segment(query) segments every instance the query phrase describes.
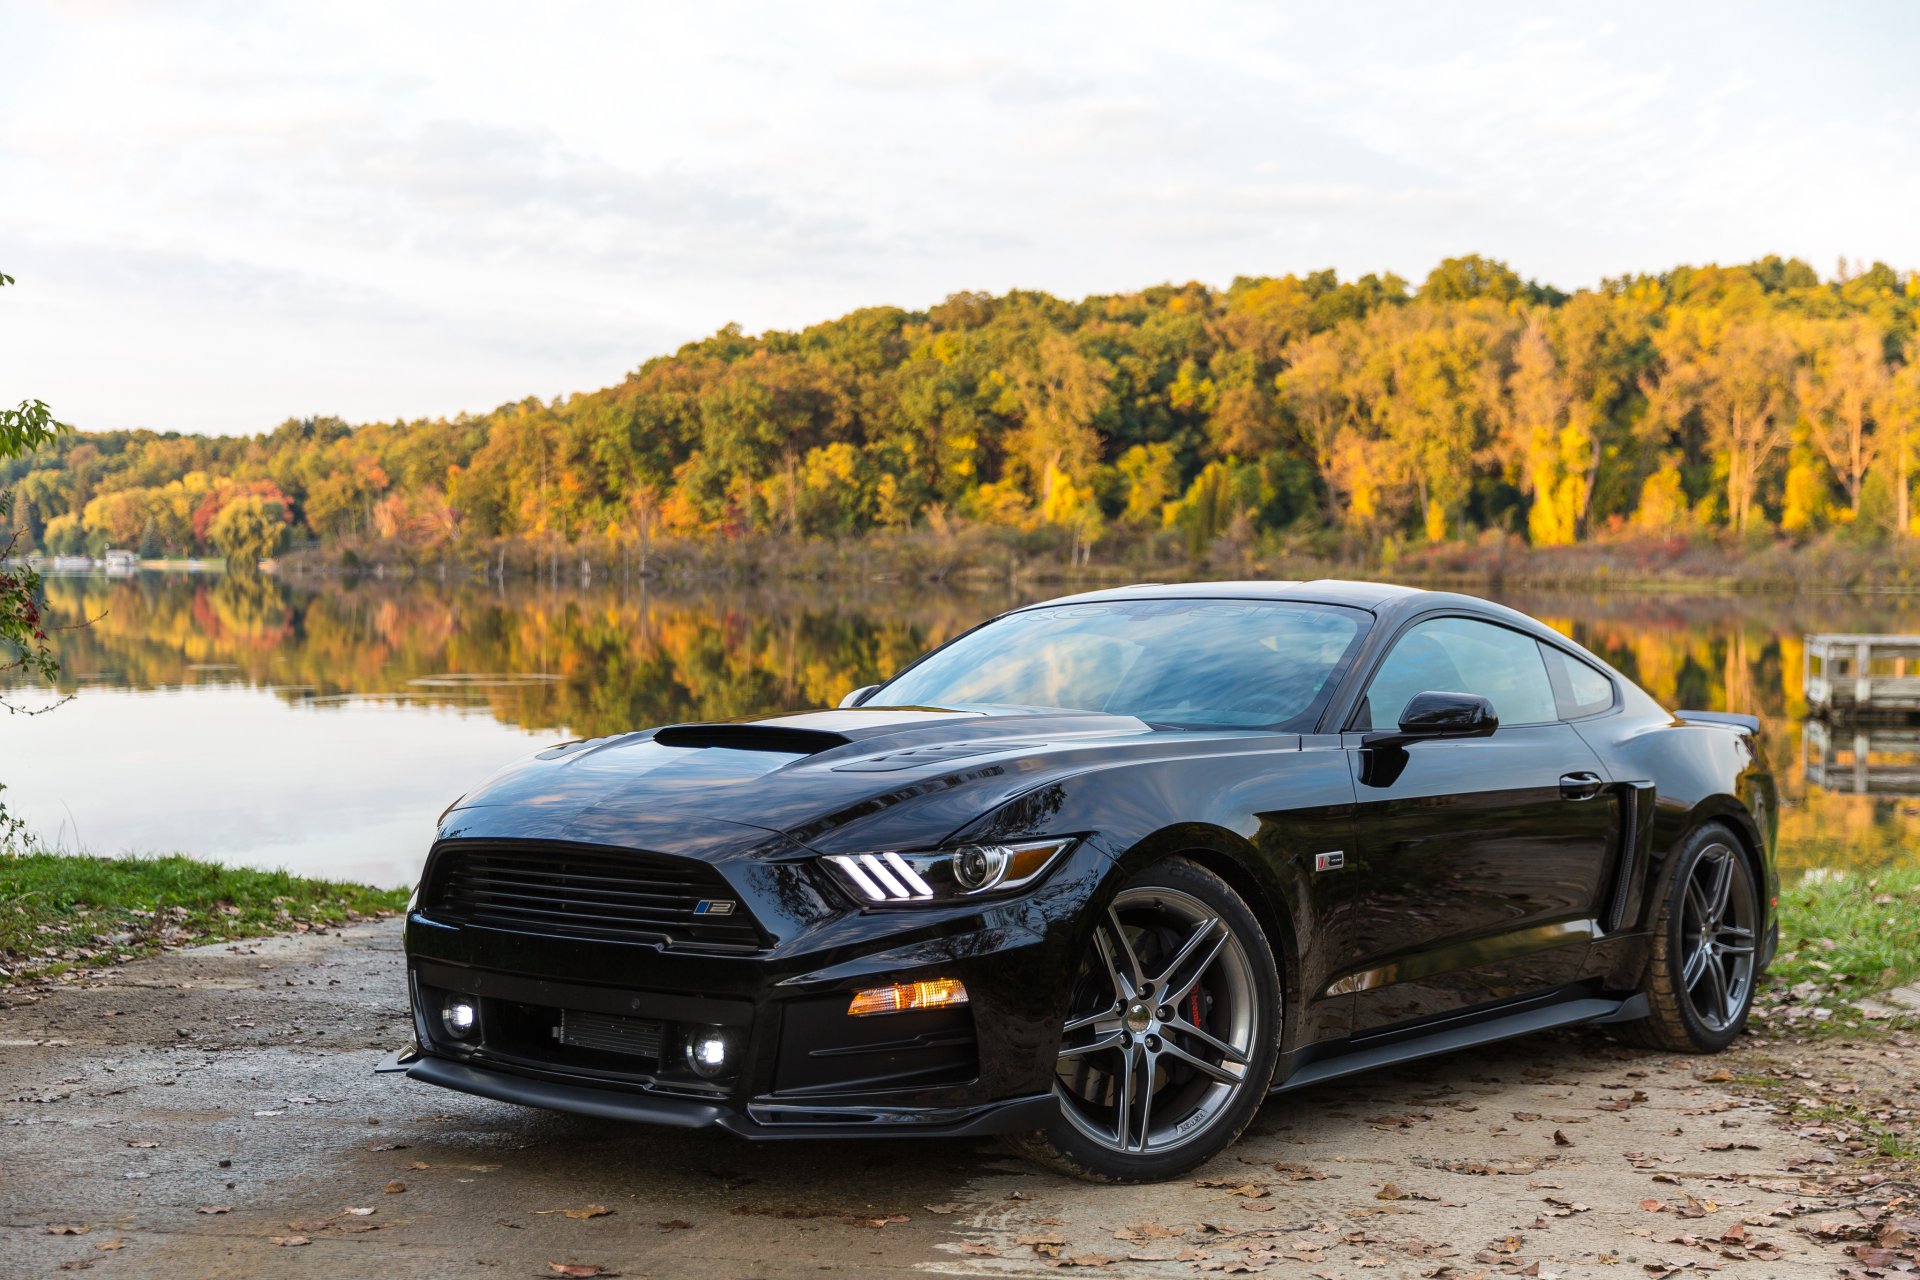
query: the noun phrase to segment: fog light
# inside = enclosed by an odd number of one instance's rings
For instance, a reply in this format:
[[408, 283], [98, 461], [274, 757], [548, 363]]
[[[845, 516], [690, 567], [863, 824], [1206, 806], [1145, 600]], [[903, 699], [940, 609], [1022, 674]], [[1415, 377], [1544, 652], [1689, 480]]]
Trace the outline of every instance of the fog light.
[[717, 1027], [695, 1029], [687, 1035], [685, 1049], [688, 1066], [698, 1075], [705, 1079], [715, 1079], [729, 1069], [729, 1048], [725, 1031]]
[[471, 1035], [477, 1023], [477, 1009], [471, 999], [465, 996], [455, 995], [446, 998], [441, 1009], [442, 1023], [448, 1034], [456, 1039], [464, 1039]]
[[850, 1017], [955, 1007], [969, 1004], [969, 997], [962, 983], [954, 979], [945, 978], [936, 980], [907, 983], [859, 991], [853, 997], [848, 1010]]

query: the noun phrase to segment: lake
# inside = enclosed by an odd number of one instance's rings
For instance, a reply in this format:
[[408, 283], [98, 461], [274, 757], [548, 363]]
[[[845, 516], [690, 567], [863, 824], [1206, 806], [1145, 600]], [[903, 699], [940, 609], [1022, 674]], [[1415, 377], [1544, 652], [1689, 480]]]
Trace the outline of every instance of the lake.
[[[49, 617], [58, 626], [93, 620], [58, 636], [68, 702], [42, 715], [0, 715], [0, 799], [50, 846], [104, 853], [176, 851], [227, 862], [401, 886], [415, 878], [441, 809], [500, 765], [557, 741], [691, 719], [724, 719], [835, 704], [848, 689], [885, 677], [924, 650], [997, 611], [1066, 589], [970, 594], [928, 584], [875, 583], [673, 591], [363, 582], [310, 585], [260, 578], [146, 574], [131, 577], [65, 576], [48, 580]], [[1896, 596], [1739, 597], [1617, 591], [1503, 594], [1502, 601], [1537, 615], [1605, 656], [1668, 706], [1760, 714], [1783, 795], [1781, 857], [1786, 868], [1863, 867], [1915, 859], [1920, 797], [1852, 794], [1854, 752], [1882, 763], [1914, 748], [1896, 737], [1807, 732], [1800, 663], [1807, 631], [1920, 631], [1920, 600]], [[16, 703], [44, 706], [44, 694], [14, 689]], [[1836, 790], [1807, 781], [1826, 762]]]

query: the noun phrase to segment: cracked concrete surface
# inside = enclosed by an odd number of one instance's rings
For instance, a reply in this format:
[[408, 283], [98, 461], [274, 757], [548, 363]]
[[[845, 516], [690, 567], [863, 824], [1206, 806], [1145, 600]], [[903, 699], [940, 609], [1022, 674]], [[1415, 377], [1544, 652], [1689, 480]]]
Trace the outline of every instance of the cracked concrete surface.
[[[1847, 1216], [1846, 1182], [1821, 1182], [1834, 1157], [1778, 1127], [1768, 1109], [1729, 1093], [1713, 1060], [1636, 1054], [1591, 1033], [1543, 1037], [1270, 1100], [1242, 1142], [1190, 1177], [1153, 1187], [1087, 1187], [1022, 1164], [988, 1141], [750, 1145], [722, 1134], [663, 1131], [530, 1111], [372, 1074], [374, 1061], [408, 1037], [397, 921], [334, 932], [207, 948], [141, 961], [78, 983], [0, 990], [0, 1277], [56, 1274], [64, 1267], [109, 1276], [536, 1276], [567, 1262], [632, 1276], [738, 1278], [821, 1274], [1035, 1276], [1087, 1270], [1140, 1277], [1249, 1272], [1303, 1276], [1642, 1275], [1668, 1264], [1771, 1277], [1832, 1276], [1844, 1255], [1795, 1231], [1796, 1221]], [[585, 1219], [553, 1212], [592, 1205], [612, 1211]]]

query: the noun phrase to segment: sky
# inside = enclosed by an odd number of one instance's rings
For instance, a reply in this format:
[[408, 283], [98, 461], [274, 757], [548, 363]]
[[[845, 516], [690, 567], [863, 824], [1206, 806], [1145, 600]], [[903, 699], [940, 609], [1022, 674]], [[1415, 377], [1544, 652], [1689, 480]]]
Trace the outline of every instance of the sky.
[[1653, 4], [1042, 4], [773, 4], [205, 3], [0, 0], [0, 269], [19, 281], [0, 293], [0, 402], [38, 396], [74, 426], [238, 433], [323, 413], [358, 422], [445, 415], [596, 388], [731, 321], [749, 332], [800, 327], [870, 304], [923, 308], [956, 291], [1035, 288], [1066, 296], [1335, 267], [1344, 277], [1391, 270], [1416, 282], [1443, 256], [1479, 251], [1566, 290], [1681, 264], [1799, 255], [1828, 276], [1840, 257], [1920, 268], [1920, 4]]

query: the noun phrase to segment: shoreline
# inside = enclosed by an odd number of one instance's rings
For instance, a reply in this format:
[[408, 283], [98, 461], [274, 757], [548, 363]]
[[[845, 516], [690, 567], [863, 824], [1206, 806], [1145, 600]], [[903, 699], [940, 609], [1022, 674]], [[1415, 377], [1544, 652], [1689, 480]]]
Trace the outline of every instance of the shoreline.
[[286, 554], [268, 567], [281, 579], [526, 582], [592, 586], [608, 582], [662, 587], [737, 584], [896, 582], [985, 590], [1039, 586], [1095, 588], [1129, 583], [1197, 580], [1357, 578], [1468, 592], [1626, 590], [1652, 592], [1768, 596], [1920, 596], [1920, 542], [1863, 546], [1830, 537], [1800, 544], [1779, 540], [1742, 547], [1713, 540], [1593, 541], [1566, 547], [1532, 548], [1511, 537], [1370, 556], [1314, 538], [1269, 540], [1261, 545], [1218, 546], [1200, 561], [1173, 554], [1162, 539], [1139, 539], [1078, 559], [1043, 531], [1026, 534], [977, 527], [939, 535], [920, 532], [837, 541], [769, 536], [656, 542], [641, 550], [605, 541], [584, 541], [563, 547], [516, 539], [430, 553], [394, 541], [303, 548]]

